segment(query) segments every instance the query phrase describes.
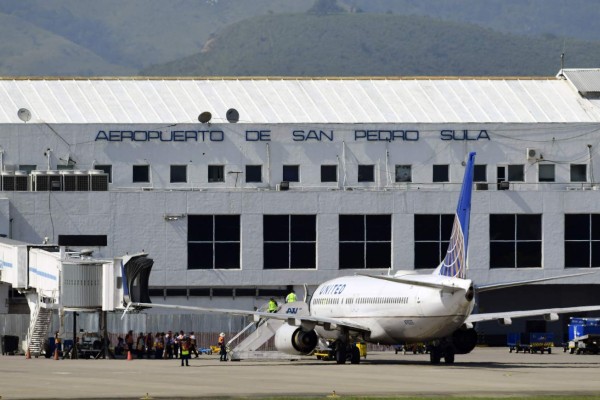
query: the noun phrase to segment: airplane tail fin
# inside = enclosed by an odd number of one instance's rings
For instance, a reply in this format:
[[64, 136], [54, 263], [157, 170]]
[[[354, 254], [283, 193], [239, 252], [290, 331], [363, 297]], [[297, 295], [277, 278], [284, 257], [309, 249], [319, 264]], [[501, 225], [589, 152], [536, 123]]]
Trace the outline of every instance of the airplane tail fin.
[[470, 215], [471, 205], [471, 200], [473, 181], [473, 175], [475, 156], [475, 152], [471, 152], [468, 157], [459, 199], [452, 230], [450, 241], [446, 255], [442, 262], [433, 273], [435, 275], [440, 275], [465, 279], [466, 277], [466, 267]]

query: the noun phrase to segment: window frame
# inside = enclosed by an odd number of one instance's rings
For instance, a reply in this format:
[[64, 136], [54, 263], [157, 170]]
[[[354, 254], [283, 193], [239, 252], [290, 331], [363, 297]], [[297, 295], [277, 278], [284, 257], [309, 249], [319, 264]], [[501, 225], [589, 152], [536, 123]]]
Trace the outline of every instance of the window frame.
[[[588, 181], [587, 177], [588, 171], [587, 164], [570, 164], [570, 182], [577, 183], [585, 183]], [[581, 174], [581, 172], [583, 172], [583, 178], [581, 179], [574, 179], [574, 174]], [[577, 171], [575, 170], [578, 168], [583, 168], [583, 171]]]
[[[456, 214], [414, 214], [413, 218], [414, 224], [414, 231], [413, 235], [414, 243], [414, 269], [431, 269], [437, 267], [445, 257], [450, 242], [455, 215]], [[422, 225], [424, 221], [417, 221], [417, 219], [424, 218], [432, 218], [437, 217], [437, 232], [435, 239], [431, 238], [426, 239], [417, 237], [418, 233], [418, 225]], [[432, 265], [423, 266], [419, 264], [418, 248], [428, 244], [431, 246], [436, 245], [438, 254], [437, 261]], [[447, 233], [447, 238], [444, 238], [444, 233]], [[448, 232], [444, 232], [445, 229]]]
[[[539, 164], [538, 165], [538, 182], [541, 183], [551, 183], [556, 181], [556, 173], [555, 164], [545, 163], [541, 163]], [[552, 171], [551, 176], [552, 174], [551, 178], [542, 178], [542, 169], [547, 169]]]
[[357, 168], [357, 182], [360, 182], [358, 183], [364, 182], [371, 183], [375, 181], [375, 171], [374, 173], [375, 165], [373, 164], [359, 164]]
[[[351, 269], [387, 269], [391, 267], [392, 263], [392, 214], [338, 214], [338, 242], [339, 252], [338, 269], [342, 270]], [[385, 224], [389, 226], [389, 232], [384, 233], [384, 238], [377, 238], [377, 235], [381, 235], [383, 232], [377, 229], [377, 218], [386, 218]], [[351, 236], [355, 234], [349, 226], [356, 223], [360, 218], [362, 226], [362, 234], [358, 237], [351, 238], [346, 236]], [[373, 259], [372, 253], [377, 254], [386, 254], [385, 259], [386, 265], [370, 265]], [[362, 256], [362, 262], [354, 265], [345, 266], [344, 261], [347, 258], [356, 262], [359, 258], [359, 252]], [[344, 256], [343, 252], [347, 250], [351, 248], [349, 257]], [[386, 247], [385, 253], [381, 252], [382, 247]], [[370, 232], [369, 226], [372, 226], [373, 232]], [[357, 251], [359, 245], [363, 248]]]
[[[135, 183], [149, 183], [150, 181], [150, 165], [148, 164], [137, 164], [132, 166], [132, 182]], [[143, 179], [143, 175], [146, 175], [145, 180], [140, 178], [140, 174], [142, 174]], [[145, 169], [145, 173], [142, 173], [143, 169]], [[136, 180], [136, 176], [137, 174], [138, 178]]]
[[[569, 269], [574, 268], [600, 268], [600, 214], [594, 213], [564, 213], [564, 267]], [[573, 238], [569, 228], [569, 217], [575, 218], [578, 217], [587, 217], [587, 228], [586, 237]], [[587, 246], [587, 265], [579, 264], [575, 265], [571, 265], [570, 256], [576, 256], [581, 255], [582, 249], [581, 245]], [[582, 233], [580, 220], [575, 231], [577, 233]]]
[[[187, 270], [237, 270], [241, 269], [241, 216], [238, 214], [196, 214], [187, 216], [188, 227], [187, 234]], [[211, 268], [204, 266], [194, 266], [190, 265], [190, 252], [193, 251], [194, 244], [205, 245], [210, 245], [211, 249], [212, 263]], [[211, 222], [211, 238], [192, 238], [198, 240], [192, 240], [190, 235], [194, 230], [192, 225], [194, 222], [199, 223], [206, 222], [201, 220], [210, 218]], [[237, 257], [235, 257], [237, 265], [230, 267], [224, 267], [220, 265], [221, 261], [217, 259], [224, 252], [217, 247], [226, 247], [227, 252], [231, 252], [231, 247], [237, 245]], [[237, 226], [233, 228], [237, 231], [237, 240], [225, 240], [218, 237], [224, 226], [231, 231], [231, 220], [237, 218]]]
[[[263, 270], [317, 270], [317, 214], [263, 214]], [[278, 219], [287, 219], [287, 239], [277, 235], [277, 241], [267, 237], [273, 235], [273, 232], [268, 231], [268, 227], [273, 223], [266, 220], [270, 218], [275, 221]], [[278, 265], [277, 247], [282, 248], [287, 246], [287, 265]], [[296, 262], [303, 261], [301, 257], [306, 255], [306, 251], [311, 251], [310, 257], [306, 258], [311, 263], [307, 266], [295, 266]], [[299, 238], [296, 236], [302, 236], [309, 232], [303, 232], [300, 228], [307, 222], [311, 225], [310, 238]], [[314, 225], [314, 231], [311, 229]]]
[[322, 183], [333, 183], [338, 182], [338, 168], [337, 164], [322, 164], [320, 170], [321, 168], [321, 174], [320, 178]]
[[[396, 183], [408, 183], [412, 182], [412, 165], [410, 164], [396, 164], [394, 170], [394, 178]], [[403, 170], [403, 169], [408, 170], [408, 177], [406, 178], [401, 177], [403, 176], [399, 176], [399, 172]]]
[[[245, 166], [245, 182], [248, 183], [262, 183], [262, 165], [260, 164], [256, 165], [252, 164]], [[258, 181], [254, 178], [253, 178], [249, 180], [248, 178], [252, 176], [256, 173], [256, 171], [252, 172], [251, 173], [251, 169], [258, 169]]]
[[[489, 269], [530, 268], [543, 268], [543, 214], [535, 214], [489, 214], [489, 236], [490, 244], [489, 248], [490, 262]], [[524, 254], [530, 256], [532, 253], [532, 249], [523, 249], [527, 246], [539, 245], [539, 251], [536, 256], [535, 265], [522, 265], [526, 262], [531, 262], [531, 260], [524, 259], [520, 261]], [[514, 218], [507, 230], [504, 226], [499, 226], [498, 232], [492, 232], [495, 223], [493, 219], [507, 218], [507, 222], [509, 217]], [[530, 230], [533, 227], [531, 222], [524, 219], [532, 217], [538, 218], [535, 235], [540, 237], [535, 239], [520, 237], [532, 234]], [[512, 266], [507, 266], [500, 265], [502, 261], [501, 256], [508, 254], [509, 249], [512, 253]], [[511, 237], [501, 238], [502, 235]], [[525, 225], [520, 229], [520, 224]]]
[[213, 165], [208, 165], [207, 170], [207, 179], [208, 183], [221, 183], [225, 182], [225, 166], [220, 164], [211, 164]]
[[450, 177], [449, 164], [436, 164], [432, 165], [432, 182], [437, 183], [447, 183], [450, 181]]
[[287, 164], [282, 166], [282, 181], [291, 182], [300, 182], [300, 166], [297, 164]]
[[[172, 164], [174, 165], [170, 165], [170, 183], [187, 183], [188, 179], [187, 173], [187, 169], [188, 169], [186, 164]], [[183, 172], [183, 180], [177, 179], [179, 180], [174, 180], [174, 176], [176, 178], [178, 174], [181, 174], [181, 169]]]

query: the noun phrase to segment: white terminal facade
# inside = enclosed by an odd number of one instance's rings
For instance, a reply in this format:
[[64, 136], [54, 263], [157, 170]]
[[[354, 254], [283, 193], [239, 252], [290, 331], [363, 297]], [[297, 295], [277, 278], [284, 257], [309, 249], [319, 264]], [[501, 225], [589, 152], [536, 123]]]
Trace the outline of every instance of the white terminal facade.
[[[284, 79], [276, 78], [220, 79], [0, 79], [0, 134], [2, 181], [0, 196], [0, 235], [28, 243], [56, 243], [79, 249], [93, 247], [95, 256], [108, 258], [145, 251], [155, 260], [149, 283], [153, 302], [245, 308], [261, 305], [273, 295], [283, 298], [292, 284], [301, 298], [304, 284], [311, 288], [326, 279], [354, 273], [380, 274], [402, 269], [431, 272], [445, 251], [468, 152], [477, 151], [469, 250], [469, 277], [481, 284], [591, 271], [600, 267], [600, 88], [600, 70], [568, 69], [551, 78]], [[487, 296], [479, 300], [482, 311], [599, 303], [600, 298], [592, 285], [600, 285], [600, 273], [512, 290]], [[15, 296], [4, 284], [3, 297]]]

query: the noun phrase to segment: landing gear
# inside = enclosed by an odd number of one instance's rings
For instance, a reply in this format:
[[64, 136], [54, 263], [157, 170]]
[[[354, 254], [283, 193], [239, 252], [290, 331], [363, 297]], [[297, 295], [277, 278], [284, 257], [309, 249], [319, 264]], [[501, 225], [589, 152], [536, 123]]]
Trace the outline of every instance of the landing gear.
[[455, 351], [451, 343], [438, 343], [430, 346], [430, 363], [433, 365], [437, 365], [441, 363], [441, 359], [444, 358], [445, 364], [454, 364], [455, 358]]
[[335, 360], [337, 364], [344, 364], [348, 361], [352, 364], [360, 364], [360, 351], [358, 347], [353, 343], [345, 343], [341, 340], [337, 340], [333, 345], [333, 351], [335, 355]]

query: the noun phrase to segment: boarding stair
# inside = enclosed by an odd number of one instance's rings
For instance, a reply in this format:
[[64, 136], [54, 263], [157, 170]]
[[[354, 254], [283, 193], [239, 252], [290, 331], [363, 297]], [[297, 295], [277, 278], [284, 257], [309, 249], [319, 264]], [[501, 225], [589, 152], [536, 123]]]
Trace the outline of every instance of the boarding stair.
[[49, 304], [42, 301], [39, 301], [31, 317], [27, 338], [27, 349], [32, 357], [37, 357], [41, 355], [52, 323], [53, 307]]
[[[275, 334], [275, 333], [285, 322], [284, 320], [272, 319], [261, 319], [257, 322], [252, 322], [236, 335], [227, 343], [227, 347], [233, 349], [228, 352], [230, 361], [238, 361], [244, 359], [291, 359], [295, 357], [285, 353], [274, 351], [259, 351], [258, 349], [270, 340]], [[264, 311], [265, 307], [261, 307], [258, 311]], [[248, 335], [241, 340], [244, 334]]]

